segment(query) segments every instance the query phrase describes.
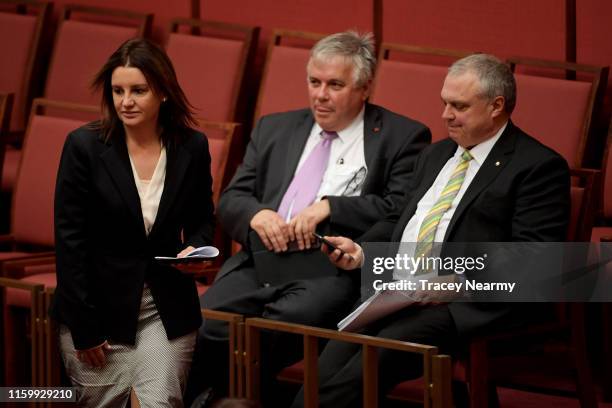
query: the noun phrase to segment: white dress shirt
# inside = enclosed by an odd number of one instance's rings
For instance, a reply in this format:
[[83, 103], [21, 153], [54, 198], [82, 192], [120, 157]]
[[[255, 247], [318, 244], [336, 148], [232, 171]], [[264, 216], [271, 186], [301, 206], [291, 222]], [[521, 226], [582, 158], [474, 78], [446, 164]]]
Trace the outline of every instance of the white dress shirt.
[[164, 186], [166, 171], [166, 149], [162, 147], [158, 161], [153, 174], [150, 180], [146, 180], [140, 179], [131, 157], [130, 162], [139, 196], [146, 234], [148, 236], [155, 221], [159, 206], [160, 201]]
[[[417, 208], [415, 213], [406, 226], [402, 235], [401, 242], [417, 242], [418, 233], [422, 222], [438, 199], [449, 180], [454, 170], [459, 163], [462, 155], [465, 150], [462, 146], [458, 146], [456, 152], [446, 163], [440, 172], [432, 185], [418, 203]], [[481, 166], [484, 162], [495, 144], [507, 126], [507, 122], [494, 136], [479, 144], [473, 147], [470, 152], [473, 158], [470, 162], [460, 189], [453, 201], [450, 208], [443, 214], [436, 230], [434, 242], [443, 242], [449, 224], [459, 203]]]
[[[360, 195], [363, 182], [356, 185], [356, 189], [347, 190], [348, 184], [359, 174], [357, 178], [362, 181], [367, 173], [367, 168], [365, 160], [364, 145], [364, 107], [352, 122], [345, 128], [338, 132], [338, 137], [332, 141], [328, 165], [323, 177], [322, 182], [317, 194], [315, 201], [319, 201], [324, 196], [356, 196]], [[322, 140], [320, 135], [322, 128], [315, 122], [306, 143], [296, 169], [296, 173], [314, 148]]]
[[[458, 145], [454, 155], [448, 160], [439, 173], [432, 185], [418, 203], [416, 211], [406, 226], [403, 232], [399, 251], [399, 255], [409, 254], [413, 257], [421, 224], [442, 193], [455, 169], [461, 160], [461, 156], [466, 149]], [[442, 216], [436, 230], [434, 241], [439, 243], [443, 242], [450, 222], [458, 205], [475, 176], [506, 127], [507, 122], [494, 136], [470, 149], [473, 159], [469, 161], [464, 180], [450, 207]], [[392, 277], [396, 280], [404, 279], [408, 280], [413, 279], [411, 267], [407, 269], [395, 269]], [[433, 270], [428, 273], [418, 276], [418, 279], [427, 279], [437, 274], [437, 270]]]

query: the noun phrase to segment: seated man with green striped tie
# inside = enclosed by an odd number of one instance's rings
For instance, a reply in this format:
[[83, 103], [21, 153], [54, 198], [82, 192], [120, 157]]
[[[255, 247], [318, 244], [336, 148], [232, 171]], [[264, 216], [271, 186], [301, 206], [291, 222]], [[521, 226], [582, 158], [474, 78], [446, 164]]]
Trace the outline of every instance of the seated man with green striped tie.
[[[402, 213], [378, 223], [361, 238], [360, 242], [416, 242], [417, 253], [428, 252], [432, 243], [501, 242], [557, 242], [565, 240], [569, 220], [570, 198], [570, 177], [567, 163], [562, 157], [523, 132], [509, 120], [516, 102], [516, 87], [513, 74], [507, 65], [490, 55], [475, 54], [455, 62], [449, 69], [440, 95], [444, 105], [442, 116], [447, 125], [449, 137], [424, 149], [417, 160], [415, 175], [406, 189], [406, 200]], [[506, 303], [435, 302], [417, 290], [413, 295], [418, 301], [364, 326], [363, 333], [387, 338], [438, 346], [443, 353], [453, 353], [462, 340], [480, 330], [489, 330], [497, 325], [522, 321], [514, 305]], [[361, 349], [356, 345], [331, 341], [324, 350], [319, 361], [320, 407], [359, 407], [362, 394]], [[379, 394], [384, 395], [398, 382], [421, 375], [421, 358], [408, 353], [379, 350]], [[345, 237], [326, 237], [350, 257], [336, 250], [329, 253], [330, 261], [339, 267], [358, 274], [364, 258], [362, 247]], [[293, 407], [303, 406], [303, 391], [295, 399]]]

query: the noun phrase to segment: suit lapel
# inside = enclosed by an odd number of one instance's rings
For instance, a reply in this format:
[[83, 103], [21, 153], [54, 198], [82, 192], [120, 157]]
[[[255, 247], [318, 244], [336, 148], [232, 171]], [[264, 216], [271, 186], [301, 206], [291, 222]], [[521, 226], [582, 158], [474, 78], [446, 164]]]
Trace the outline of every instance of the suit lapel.
[[[149, 236], [152, 236], [163, 222], [169, 211], [179, 191], [191, 160], [191, 154], [183, 145], [177, 144], [169, 147], [166, 152], [167, 156], [166, 173], [163, 190], [154, 224]], [[200, 175], [203, 177], [206, 175]]]
[[443, 140], [435, 147], [435, 151], [427, 156], [422, 158], [423, 162], [420, 169], [415, 169], [414, 175], [417, 179], [418, 186], [415, 191], [411, 194], [411, 198], [399, 219], [391, 241], [400, 241], [404, 230], [410, 220], [414, 215], [416, 211], [418, 203], [426, 193], [432, 185], [440, 172], [446, 163], [453, 155], [458, 147], [451, 139]]
[[514, 150], [516, 138], [515, 129], [510, 121], [501, 136], [494, 146], [472, 181], [458, 205], [449, 224], [445, 234], [444, 240], [446, 242], [457, 221], [472, 202], [499, 174], [508, 163]]
[[107, 150], [104, 151], [100, 156], [107, 170], [130, 211], [137, 220], [142, 229], [144, 235], [144, 224], [138, 192], [136, 187], [127, 149], [126, 142], [122, 139], [117, 137], [113, 139]]
[[292, 179], [304, 148], [314, 124], [314, 119], [309, 109], [301, 121], [297, 121], [292, 135], [286, 135], [286, 139], [284, 142], [288, 144], [287, 154], [284, 171], [284, 176], [275, 205], [278, 206]]
[[368, 167], [371, 167], [372, 163], [379, 156], [377, 155], [380, 143], [380, 136], [383, 130], [382, 125], [382, 121], [380, 113], [376, 108], [369, 104], [365, 104], [364, 121], [364, 150], [365, 160]]

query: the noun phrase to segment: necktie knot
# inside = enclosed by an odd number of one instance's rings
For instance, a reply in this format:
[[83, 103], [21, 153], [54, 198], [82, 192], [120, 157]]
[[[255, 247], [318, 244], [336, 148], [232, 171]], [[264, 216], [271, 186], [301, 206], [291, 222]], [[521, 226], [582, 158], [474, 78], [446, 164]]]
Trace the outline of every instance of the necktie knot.
[[473, 157], [469, 151], [470, 150], [464, 150], [464, 151], [461, 156], [462, 161], [469, 161], [473, 159]]
[[323, 130], [322, 130], [320, 134], [324, 141], [333, 141], [337, 136], [338, 138], [338, 133], [334, 131], [330, 132]]

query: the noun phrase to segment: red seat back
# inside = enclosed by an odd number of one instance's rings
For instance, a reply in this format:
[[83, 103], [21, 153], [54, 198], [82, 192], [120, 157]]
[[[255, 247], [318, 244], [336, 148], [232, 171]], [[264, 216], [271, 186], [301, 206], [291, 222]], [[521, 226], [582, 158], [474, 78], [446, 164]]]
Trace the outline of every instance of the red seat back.
[[[112, 54], [122, 43], [131, 38], [141, 36], [150, 22], [150, 16], [143, 14], [108, 9], [86, 8], [78, 6], [66, 6], [58, 27], [48, 73], [44, 95], [47, 99], [99, 106], [100, 96], [93, 94], [89, 88], [94, 76]], [[76, 118], [87, 120], [92, 120], [96, 118], [82, 114]], [[132, 26], [126, 26], [126, 20], [131, 20]]]
[[457, 59], [467, 55], [468, 52], [420, 47], [400, 44], [382, 43], [379, 55], [379, 61], [371, 101], [393, 111], [424, 123], [432, 132], [432, 143], [448, 136], [447, 129], [441, 116], [443, 109], [440, 94], [450, 64]]
[[54, 245], [53, 222], [53, 208], [55, 184], [60, 157], [64, 142], [69, 132], [83, 125], [84, 121], [53, 116], [44, 116], [37, 112], [44, 106], [54, 106], [57, 110], [61, 107], [40, 100], [35, 100], [24, 140], [21, 161], [13, 194], [11, 230], [17, 242], [50, 247]]
[[19, 14], [2, 11], [0, 15], [0, 49], [2, 56], [0, 60], [0, 93], [14, 93], [14, 106], [10, 122], [10, 131], [22, 131], [25, 127], [25, 120], [31, 101], [32, 93], [37, 90], [34, 75], [38, 61], [40, 38], [44, 23], [50, 9], [48, 3], [33, 3], [28, 7], [28, 11], [32, 10], [36, 14]]
[[[267, 114], [304, 108], [309, 106], [306, 69], [310, 54], [310, 48], [315, 42], [324, 37], [322, 34], [276, 30], [273, 35], [269, 45], [260, 86], [254, 121]], [[284, 39], [286, 45], [280, 44]]]
[[441, 117], [443, 108], [440, 98], [440, 92], [447, 73], [447, 67], [386, 60], [381, 60], [377, 72], [374, 90], [371, 98], [372, 102], [398, 113], [419, 121], [429, 127], [432, 132], [432, 143], [448, 136], [446, 127]]
[[603, 174], [603, 186], [602, 190], [603, 198], [603, 216], [607, 219], [612, 219], [612, 122], [611, 122], [609, 130], [608, 142], [607, 146], [606, 155], [604, 159]]
[[580, 167], [582, 159], [581, 153], [584, 148], [584, 128], [589, 102], [591, 87], [590, 83], [549, 78], [519, 74], [515, 74], [517, 85], [517, 103], [513, 116], [513, 121], [526, 132], [539, 140], [556, 151], [565, 158], [571, 167]]
[[217, 23], [189, 20], [192, 26], [201, 29], [206, 29], [211, 26], [222, 29], [221, 33], [238, 38], [222, 38], [211, 35], [205, 32], [201, 35], [194, 35], [176, 32], [179, 23], [186, 24], [181, 20], [177, 20], [174, 29], [170, 34], [166, 47], [167, 52], [173, 63], [179, 82], [189, 101], [196, 109], [197, 116], [203, 119], [211, 121], [232, 121], [236, 120], [237, 105], [240, 99], [244, 74], [252, 47], [253, 38], [257, 32], [254, 28]]
[[[588, 65], [580, 65], [562, 62], [520, 58], [509, 58], [508, 61], [514, 71], [521, 71], [515, 74], [517, 86], [517, 102], [513, 117], [514, 122], [525, 131], [562, 155], [573, 168], [599, 166], [601, 158], [601, 149], [598, 142], [590, 135], [593, 118], [597, 115], [603, 93], [603, 88], [607, 74], [607, 68]], [[579, 80], [562, 79], [567, 75], [577, 76]]]
[[226, 123], [199, 121], [199, 128], [207, 136], [211, 158], [211, 165], [210, 169], [213, 180], [213, 200], [216, 206], [221, 192], [233, 174], [228, 169], [229, 159], [235, 140], [239, 125], [235, 123]]

